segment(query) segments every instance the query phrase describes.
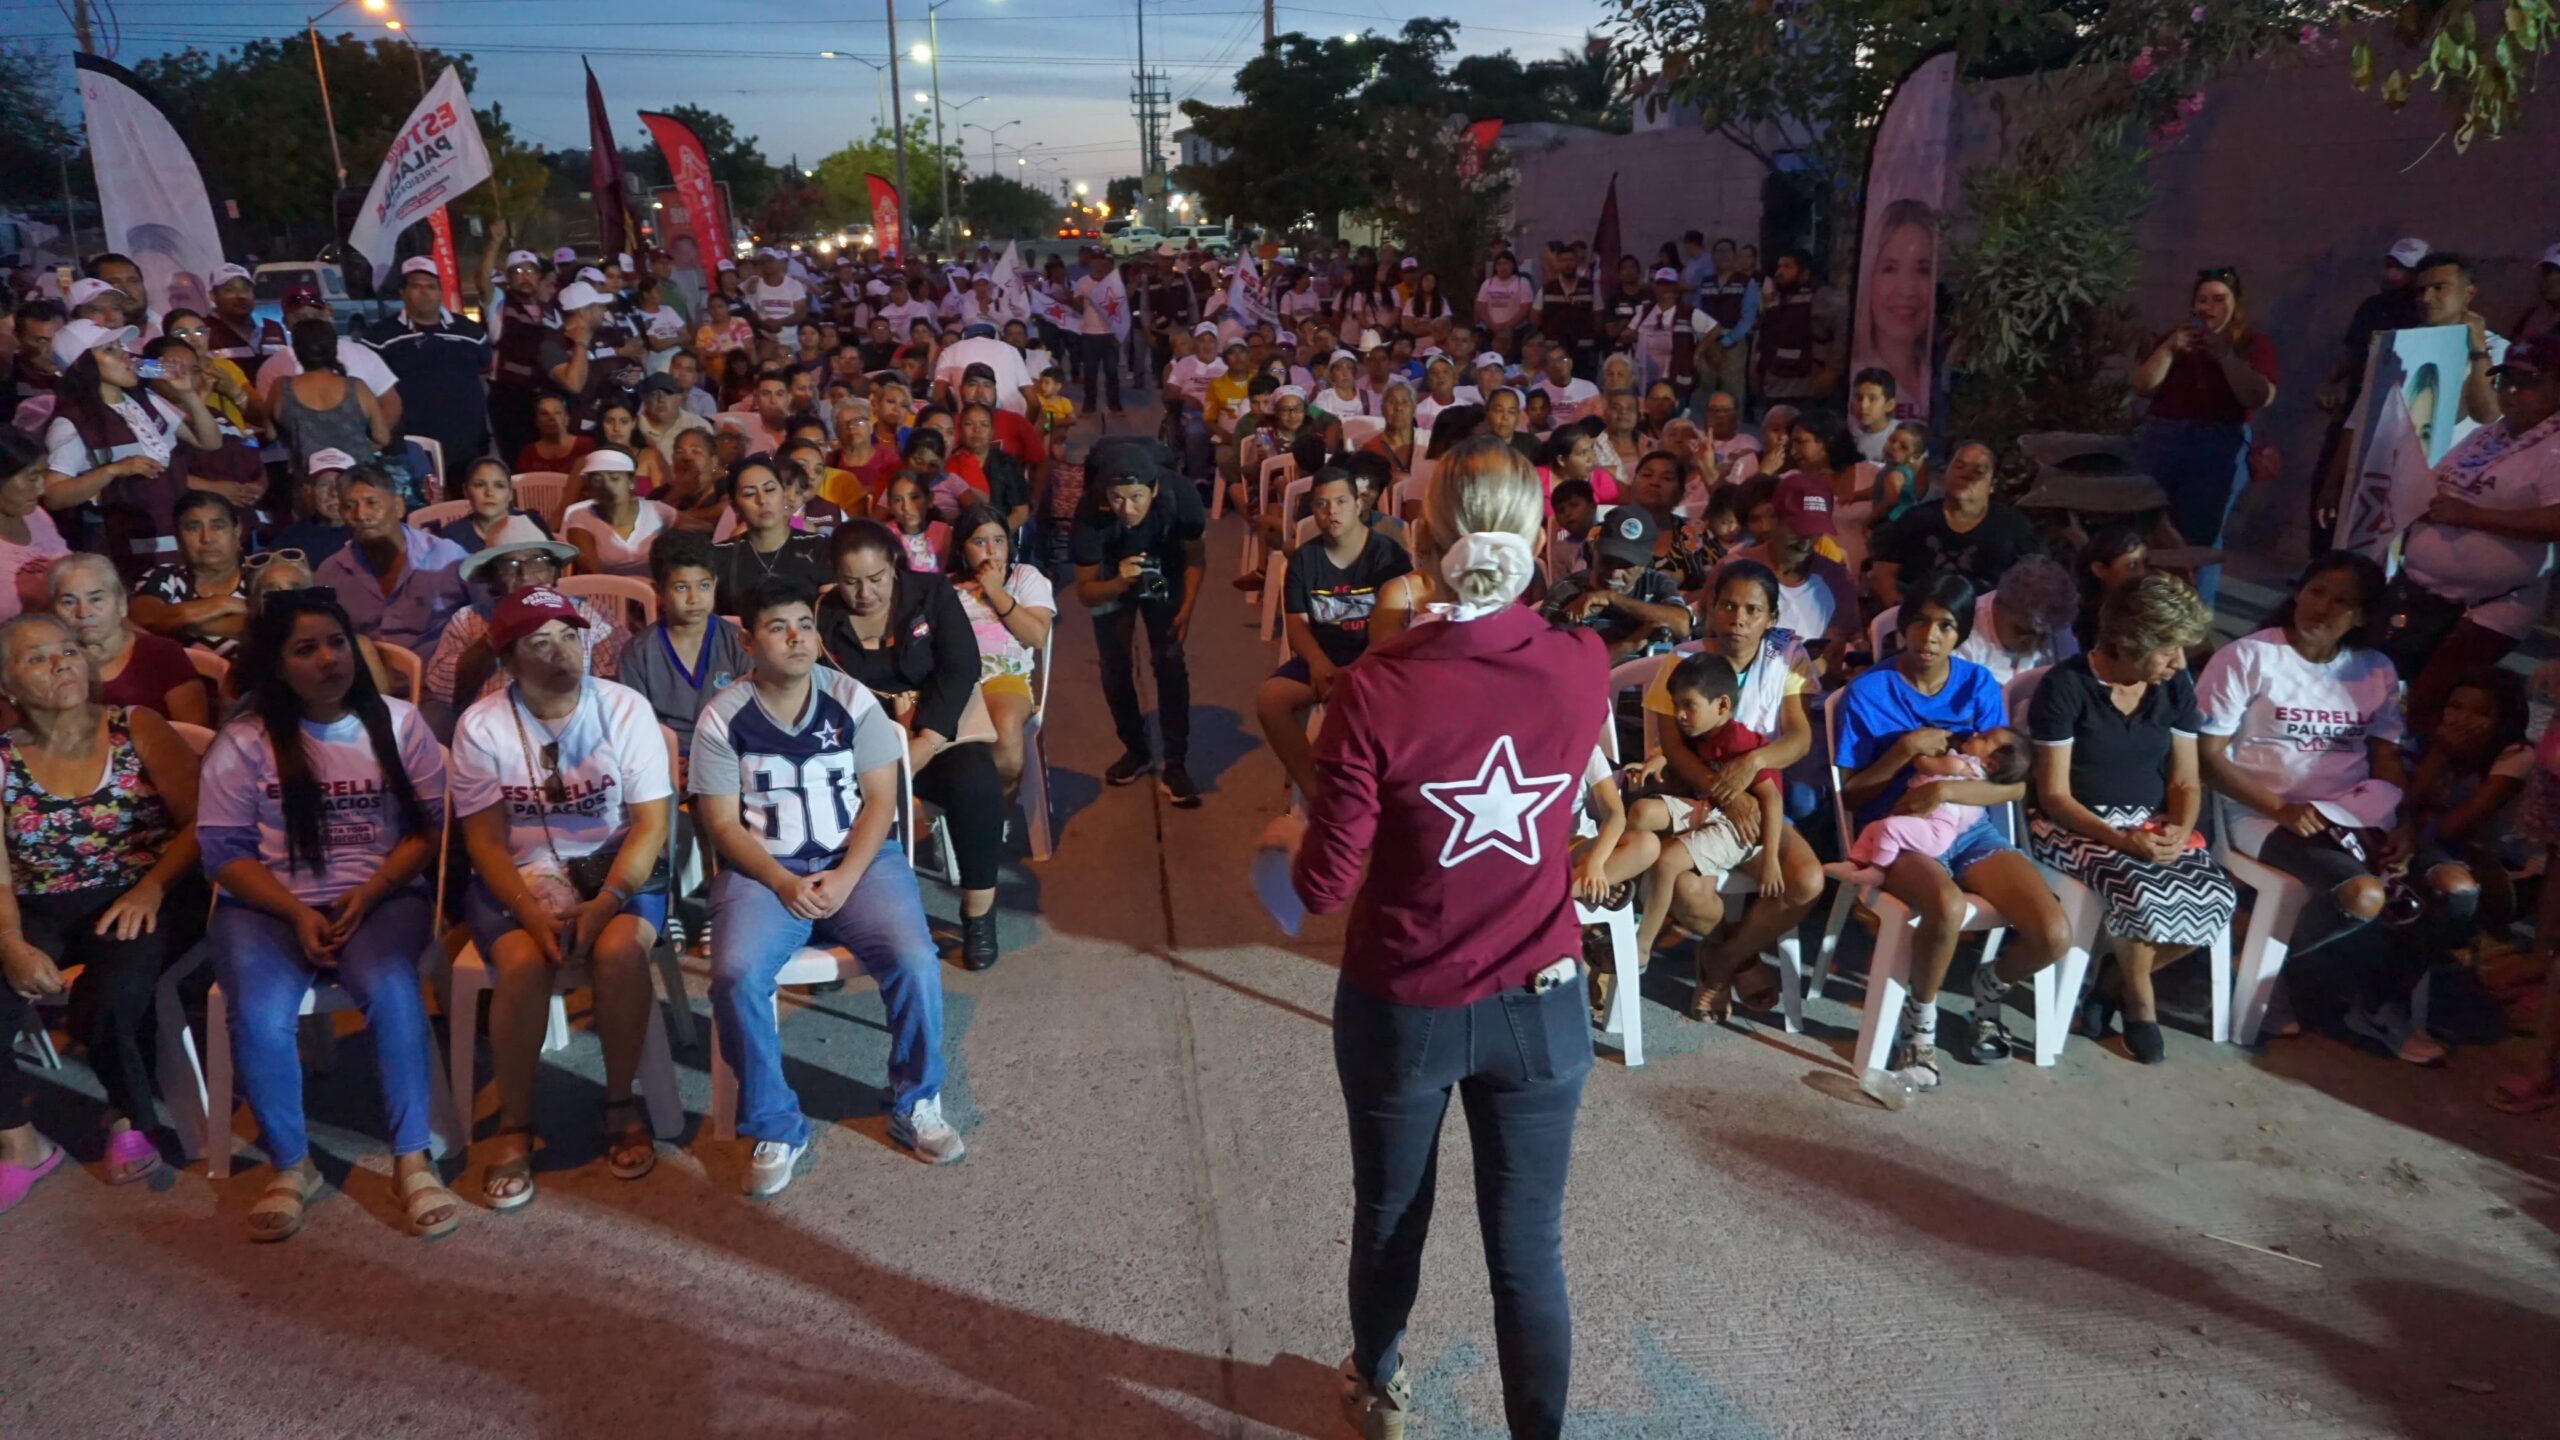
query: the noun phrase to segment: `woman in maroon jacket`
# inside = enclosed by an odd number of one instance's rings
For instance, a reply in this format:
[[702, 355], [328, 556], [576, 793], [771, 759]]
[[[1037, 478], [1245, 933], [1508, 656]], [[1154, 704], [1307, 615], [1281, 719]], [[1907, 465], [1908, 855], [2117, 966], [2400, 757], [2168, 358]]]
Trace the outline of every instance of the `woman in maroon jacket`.
[[1416, 567], [1433, 589], [1427, 615], [1340, 673], [1311, 756], [1319, 779], [1293, 878], [1311, 912], [1354, 909], [1335, 1004], [1335, 1055], [1349, 1119], [1356, 1196], [1349, 1287], [1354, 1343], [1345, 1378], [1344, 1407], [1364, 1437], [1401, 1436], [1410, 1398], [1398, 1360], [1433, 1203], [1437, 1142], [1452, 1087], [1461, 1095], [1473, 1139], [1507, 1416], [1514, 1437], [1560, 1435], [1570, 1377], [1570, 1317], [1560, 1252], [1560, 1212], [1574, 1121], [1593, 1054], [1566, 855], [1580, 787], [1607, 719], [1607, 653], [1594, 632], [1556, 627], [1516, 599], [1528, 584], [1543, 505], [1536, 473], [1502, 440], [1479, 436], [1445, 457], [1424, 498]]

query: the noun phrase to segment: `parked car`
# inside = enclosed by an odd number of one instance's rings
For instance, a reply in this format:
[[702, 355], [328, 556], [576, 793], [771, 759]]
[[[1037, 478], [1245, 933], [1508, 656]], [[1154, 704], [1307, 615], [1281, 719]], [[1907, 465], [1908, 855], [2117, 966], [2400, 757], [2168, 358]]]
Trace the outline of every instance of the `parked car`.
[[326, 303], [341, 334], [352, 333], [389, 313], [390, 306], [382, 300], [360, 300], [350, 296], [342, 269], [335, 263], [313, 259], [262, 263], [251, 274], [254, 294], [253, 317], [283, 322], [281, 300], [286, 289], [301, 283], [315, 286]]
[[1220, 259], [1231, 258], [1237, 249], [1224, 224], [1193, 224], [1173, 226], [1167, 233], [1167, 240], [1178, 250], [1193, 246]]
[[1112, 235], [1109, 242], [1110, 253], [1117, 258], [1152, 253], [1165, 242], [1165, 236], [1150, 226], [1133, 223]]

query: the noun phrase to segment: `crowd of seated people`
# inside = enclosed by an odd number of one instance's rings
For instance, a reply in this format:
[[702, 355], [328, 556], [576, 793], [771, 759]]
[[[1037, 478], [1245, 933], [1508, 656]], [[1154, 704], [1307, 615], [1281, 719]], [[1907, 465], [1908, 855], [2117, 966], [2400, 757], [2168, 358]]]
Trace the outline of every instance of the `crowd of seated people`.
[[[109, 1180], [145, 1179], [164, 1153], [142, 1055], [158, 982], [209, 925], [243, 1085], [276, 1170], [250, 1214], [257, 1239], [293, 1235], [314, 1193], [291, 1022], [315, 975], [344, 987], [372, 1029], [403, 1219], [420, 1236], [451, 1231], [461, 1206], [430, 1163], [419, 939], [440, 915], [488, 964], [498, 1117], [476, 1198], [497, 1211], [532, 1201], [540, 1047], [560, 966], [595, 990], [606, 1168], [636, 1182], [658, 1154], [635, 1090], [653, 994], [647, 961], [678, 903], [669, 836], [713, 853], [713, 1019], [739, 1073], [750, 1192], [788, 1186], [809, 1145], [771, 1027], [773, 976], [812, 936], [849, 948], [889, 999], [893, 1137], [937, 1163], [962, 1152], [940, 1109], [940, 978], [907, 851], [950, 867], [962, 966], [996, 963], [998, 881], [1065, 585], [1090, 614], [1121, 757], [1102, 776], [1191, 805], [1187, 647], [1203, 589], [1207, 494], [1240, 512], [1282, 566], [1280, 653], [1254, 707], [1290, 784], [1309, 791], [1308, 732], [1337, 675], [1450, 603], [1412, 558], [1412, 483], [1436, 466], [1517, 467], [1548, 499], [1529, 602], [1649, 668], [1613, 710], [1618, 768], [1594, 758], [1572, 881], [1585, 902], [1637, 916], [1637, 964], [1694, 939], [1687, 1012], [1706, 1021], [1775, 1002], [1761, 953], [1803, 923], [1832, 883], [1893, 896], [1915, 922], [1889, 1064], [1921, 1088], [1939, 1081], [1938, 1006], [1976, 900], [1998, 911], [2008, 939], [1969, 979], [1962, 1058], [2005, 1061], [2018, 987], [2080, 943], [2103, 954], [2076, 1023], [2148, 1064], [2165, 1058], [2156, 975], [2229, 932], [2241, 895], [2208, 836], [2310, 890], [2270, 1033], [2327, 1024], [2418, 1065], [2442, 1058], [2423, 993], [2445, 958], [2528, 916], [2517, 877], [2560, 849], [2560, 742], [2531, 723], [2560, 696], [2481, 672], [2511, 647], [2560, 537], [2560, 342], [2522, 339], [2480, 378], [2483, 426], [2454, 450], [2399, 578], [2351, 555], [2318, 559], [2262, 630], [2223, 638], [2190, 580], [2149, 568], [2154, 532], [2120, 528], [2059, 544], [1996, 494], [1994, 447], [1903, 421], [1890, 372], [1853, 376], [1844, 411], [1707, 382], [1714, 326], [1681, 358], [1611, 322], [1577, 338], [1531, 309], [1484, 335], [1387, 277], [1272, 321], [1213, 300], [1163, 333], [1164, 438], [1077, 440], [1065, 380], [1114, 363], [1086, 336], [960, 304], [983, 287], [854, 263], [785, 290], [790, 256], [762, 255], [673, 324], [639, 308], [660, 257], [556, 269], [521, 251], [497, 268], [489, 324], [450, 322], [477, 414], [406, 405], [419, 357], [334, 334], [309, 306], [265, 330], [98, 296], [79, 319], [25, 305], [42, 364], [14, 366], [18, 423], [0, 431], [0, 808], [2, 1031], [59, 996], [108, 1096], [95, 1117]], [[0, 1066], [0, 1210], [61, 1163], [15, 1063]], [[2511, 1110], [2560, 1104], [2560, 997], [2537, 1068], [2493, 1097]], [[2100, 936], [2071, 935], [2050, 876], [2096, 897]], [[942, 823], [926, 835], [890, 825], [898, 771]], [[1142, 625], [1158, 718], [1152, 733], [1135, 685]], [[433, 473], [403, 436], [453, 435]], [[242, 273], [217, 281], [217, 311], [241, 314]], [[2560, 936], [2560, 896], [2545, 888], [2536, 934]], [[469, 880], [432, 893], [448, 850]], [[154, 320], [159, 374], [134, 358]], [[2437, 671], [2410, 703], [2404, 665]], [[1295, 507], [1265, 467], [1305, 482]]]

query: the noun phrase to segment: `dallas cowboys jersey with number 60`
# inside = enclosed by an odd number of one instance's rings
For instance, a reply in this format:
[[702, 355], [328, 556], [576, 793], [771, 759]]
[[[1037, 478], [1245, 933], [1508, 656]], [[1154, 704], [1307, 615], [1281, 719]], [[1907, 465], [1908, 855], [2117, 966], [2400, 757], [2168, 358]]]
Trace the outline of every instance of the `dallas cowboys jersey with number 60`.
[[861, 801], [858, 777], [865, 771], [896, 763], [905, 746], [905, 734], [865, 686], [836, 670], [821, 668], [811, 672], [811, 690], [803, 714], [786, 721], [767, 712], [751, 678], [719, 690], [698, 717], [690, 760], [689, 791], [697, 795], [739, 795], [743, 825], [760, 837], [767, 853], [793, 873], [810, 874], [834, 864], [844, 854]]

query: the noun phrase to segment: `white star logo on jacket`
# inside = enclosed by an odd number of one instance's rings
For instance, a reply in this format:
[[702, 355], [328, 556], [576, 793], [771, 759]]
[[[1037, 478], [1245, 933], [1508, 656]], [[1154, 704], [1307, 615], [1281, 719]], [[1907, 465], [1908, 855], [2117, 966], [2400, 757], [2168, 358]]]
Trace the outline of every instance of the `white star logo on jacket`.
[[1539, 839], [1533, 824], [1538, 816], [1572, 787], [1575, 778], [1569, 774], [1535, 777], [1523, 774], [1509, 735], [1497, 738], [1472, 779], [1425, 783], [1420, 788], [1425, 799], [1452, 818], [1452, 828], [1438, 859], [1444, 868], [1451, 868], [1490, 850], [1497, 850], [1532, 868], [1541, 863]]

